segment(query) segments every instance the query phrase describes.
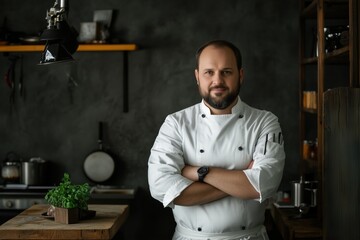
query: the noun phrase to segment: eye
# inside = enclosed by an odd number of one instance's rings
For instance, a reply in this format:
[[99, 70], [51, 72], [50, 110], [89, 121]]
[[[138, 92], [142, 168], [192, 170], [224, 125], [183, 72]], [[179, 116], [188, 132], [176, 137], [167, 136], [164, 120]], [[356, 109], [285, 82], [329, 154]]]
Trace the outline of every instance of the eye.
[[232, 73], [232, 71], [228, 70], [224, 70], [223, 72], [222, 70], [222, 75], [227, 76], [231, 75]]
[[207, 75], [212, 76], [214, 73], [214, 71], [210, 70], [206, 70], [204, 73], [204, 75]]

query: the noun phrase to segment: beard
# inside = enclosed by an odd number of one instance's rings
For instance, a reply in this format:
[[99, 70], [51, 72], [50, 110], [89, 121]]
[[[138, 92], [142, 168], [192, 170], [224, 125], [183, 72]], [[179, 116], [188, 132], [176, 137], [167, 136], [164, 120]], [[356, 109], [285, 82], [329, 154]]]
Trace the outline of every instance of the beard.
[[202, 89], [198, 89], [201, 91], [199, 91], [201, 96], [207, 104], [216, 109], [221, 109], [219, 110], [225, 109], [231, 105], [237, 98], [240, 92], [240, 84], [238, 84], [237, 88], [233, 91], [228, 92], [225, 96], [217, 96], [213, 97], [210, 93], [212, 89], [217, 88], [226, 88], [226, 86], [218, 86], [210, 88], [208, 92], [205, 93], [200, 90]]

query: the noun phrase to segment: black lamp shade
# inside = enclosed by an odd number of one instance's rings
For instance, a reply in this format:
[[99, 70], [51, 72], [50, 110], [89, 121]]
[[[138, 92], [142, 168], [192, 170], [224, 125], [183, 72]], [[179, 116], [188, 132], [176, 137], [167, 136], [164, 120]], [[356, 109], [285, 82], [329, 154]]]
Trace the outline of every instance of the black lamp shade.
[[40, 62], [41, 65], [53, 63], [57, 63], [69, 61], [73, 61], [74, 60], [72, 56], [71, 55], [61, 43], [57, 42], [48, 41], [45, 46]]
[[65, 20], [58, 23], [57, 27], [47, 29], [43, 32], [41, 36], [41, 40], [46, 42], [45, 48], [41, 56], [40, 65], [70, 61], [74, 60], [71, 55], [77, 51], [78, 45], [77, 38], [77, 34], [76, 30], [68, 25]]

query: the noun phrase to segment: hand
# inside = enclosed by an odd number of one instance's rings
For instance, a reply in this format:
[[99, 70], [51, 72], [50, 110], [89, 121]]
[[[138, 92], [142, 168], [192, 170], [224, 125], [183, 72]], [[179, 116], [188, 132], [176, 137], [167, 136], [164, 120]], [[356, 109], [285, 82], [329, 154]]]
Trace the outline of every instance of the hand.
[[254, 161], [255, 160], [251, 160], [249, 164], [246, 169], [251, 169], [253, 167]]

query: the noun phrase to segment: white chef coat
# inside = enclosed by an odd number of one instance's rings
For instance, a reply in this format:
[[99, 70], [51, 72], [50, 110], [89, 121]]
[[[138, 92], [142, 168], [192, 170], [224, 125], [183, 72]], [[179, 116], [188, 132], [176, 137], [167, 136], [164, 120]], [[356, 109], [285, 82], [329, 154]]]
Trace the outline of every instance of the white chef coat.
[[[201, 233], [219, 233], [234, 232], [256, 228], [264, 223], [265, 200], [274, 195], [281, 181], [285, 158], [282, 135], [280, 125], [276, 116], [270, 112], [253, 108], [242, 102], [239, 96], [237, 104], [232, 108], [232, 113], [224, 115], [211, 115], [210, 109], [203, 102], [167, 116], [152, 147], [148, 165], [148, 177], [151, 195], [156, 199], [163, 203], [164, 207], [171, 207], [178, 226]], [[254, 159], [253, 167], [244, 171], [250, 182], [260, 194], [260, 199], [246, 200], [230, 196], [207, 204], [192, 206], [184, 206], [174, 205], [173, 201], [192, 181], [182, 176], [181, 171], [185, 164], [196, 166], [211, 166], [229, 169], [245, 169], [249, 164]], [[179, 236], [175, 239], [186, 239]]]

